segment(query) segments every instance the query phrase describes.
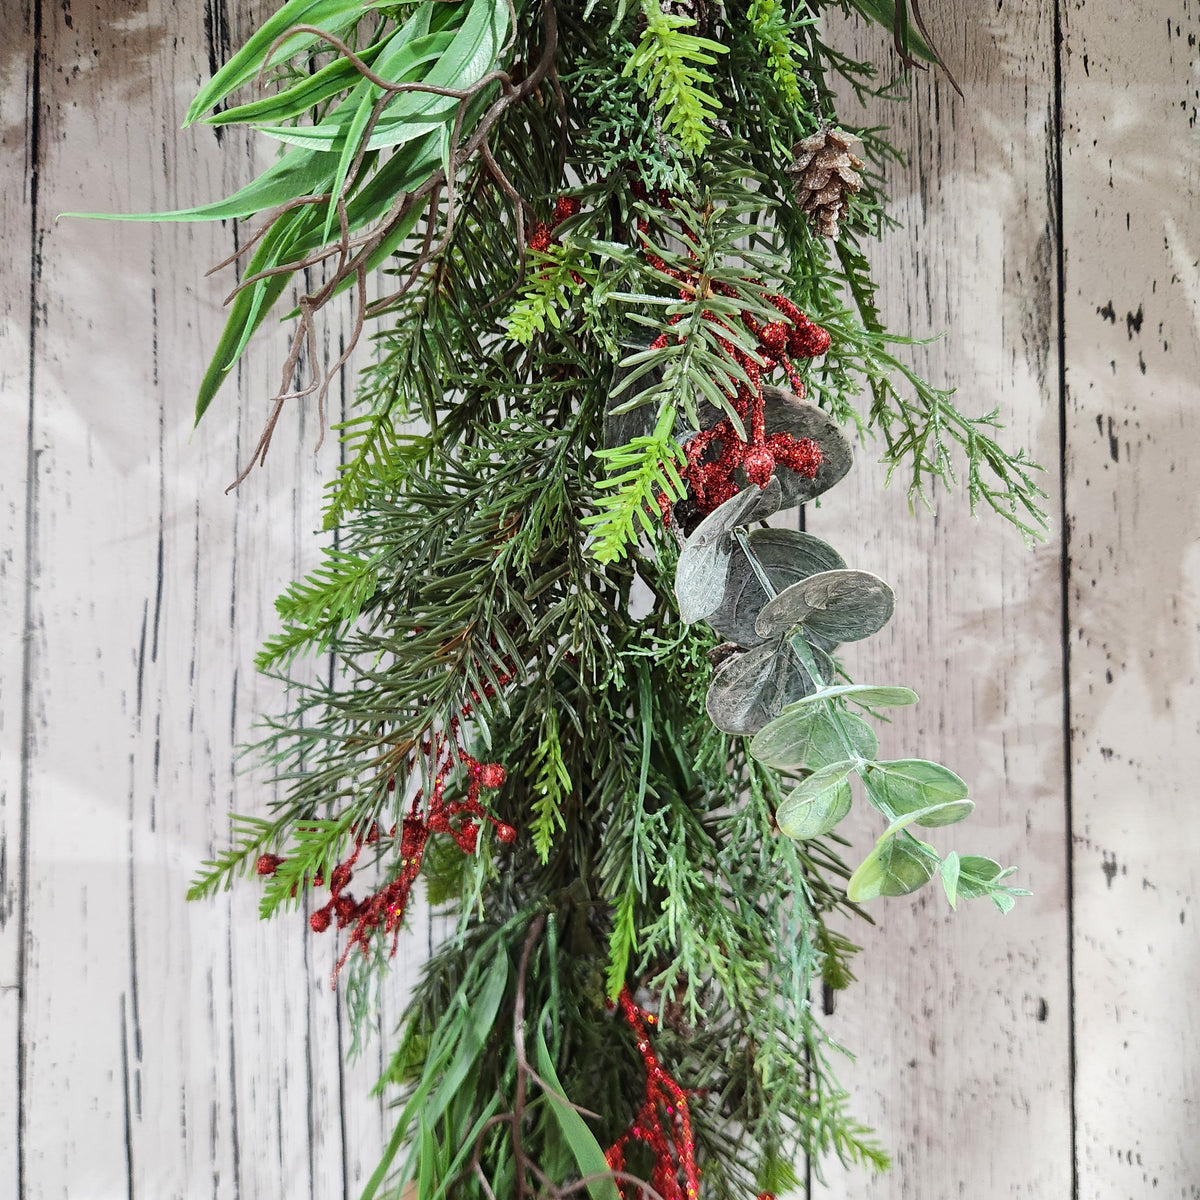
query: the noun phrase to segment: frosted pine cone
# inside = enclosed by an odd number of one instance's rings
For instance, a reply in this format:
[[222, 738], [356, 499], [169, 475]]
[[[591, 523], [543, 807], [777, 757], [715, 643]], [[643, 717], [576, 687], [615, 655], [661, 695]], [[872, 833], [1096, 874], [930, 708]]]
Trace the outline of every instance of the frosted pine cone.
[[809, 217], [820, 234], [836, 240], [839, 230], [839, 223], [847, 214], [849, 207], [848, 197], [861, 190], [862, 176], [858, 173], [865, 164], [856, 152], [863, 148], [860, 139], [839, 129], [829, 127], [804, 139], [793, 147], [794, 160], [786, 172], [793, 178], [798, 205]]

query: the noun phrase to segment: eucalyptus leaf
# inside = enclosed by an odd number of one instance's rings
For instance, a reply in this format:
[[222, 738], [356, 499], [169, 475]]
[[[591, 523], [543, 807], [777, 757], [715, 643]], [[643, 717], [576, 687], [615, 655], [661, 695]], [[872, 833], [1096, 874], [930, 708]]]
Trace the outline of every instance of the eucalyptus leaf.
[[858, 758], [872, 760], [878, 749], [877, 739], [871, 727], [860, 718], [848, 713], [838, 713], [837, 724], [826, 706], [803, 706], [798, 710], [781, 715], [758, 732], [750, 743], [749, 752], [760, 763], [781, 770], [818, 769], [829, 763], [845, 758], [846, 751], [838, 725], [845, 734]]
[[803, 840], [821, 836], [833, 829], [849, 813], [852, 803], [852, 795], [848, 777], [857, 765], [852, 759], [832, 763], [817, 770], [794, 788], [781, 804], [776, 814], [776, 820], [781, 832], [794, 839]]
[[966, 799], [931, 804], [897, 816], [889, 824], [885, 834], [895, 833], [913, 824], [929, 827], [937, 827], [952, 824], [964, 819], [974, 811], [974, 802]]
[[882, 839], [851, 876], [847, 884], [846, 895], [851, 902], [859, 903], [882, 896], [902, 896], [917, 890], [932, 878], [937, 861], [930, 852], [922, 849], [919, 844], [904, 836], [889, 836]]
[[916, 758], [873, 763], [867, 770], [867, 794], [874, 804], [877, 794], [892, 811], [886, 815], [908, 815], [918, 812], [926, 814], [916, 819], [916, 824], [932, 827], [954, 823], [969, 815], [975, 806], [967, 798], [969, 789], [963, 780], [947, 768], [934, 762]]
[[681, 548], [676, 570], [675, 587], [681, 619], [689, 624], [709, 616], [720, 604], [726, 589], [726, 581], [733, 543], [730, 531], [745, 521], [762, 497], [762, 490], [754, 485], [737, 493], [705, 517]]
[[[713, 723], [724, 732], [751, 736], [777, 716], [786, 706], [815, 691], [815, 686], [789, 645], [772, 641], [731, 656], [715, 671], [706, 699], [706, 708]], [[819, 669], [833, 669], [829, 659], [821, 650], [814, 652]]]
[[957, 852], [951, 851], [942, 861], [939, 872], [947, 898], [952, 908], [957, 908], [958, 884], [960, 872], [960, 859]]
[[788, 709], [796, 709], [811, 702], [842, 697], [864, 706], [885, 708], [906, 706], [916, 703], [919, 698], [915, 692], [908, 688], [895, 686], [850, 684], [829, 687], [795, 701]]
[[960, 896], [970, 899], [976, 899], [990, 894], [992, 886], [996, 883], [1007, 873], [997, 861], [985, 856], [966, 855], [961, 857], [957, 891]]
[[[777, 592], [783, 591], [798, 581], [820, 573], [845, 568], [845, 562], [834, 548], [812, 534], [786, 529], [755, 529], [748, 534], [748, 542], [752, 553]], [[708, 617], [708, 621], [722, 637], [748, 647], [757, 645], [765, 639], [755, 632], [755, 620], [769, 599], [741, 546], [734, 546], [724, 595], [718, 608]]]
[[894, 593], [883, 580], [868, 572], [856, 570], [829, 570], [800, 580], [786, 588], [764, 606], [755, 622], [755, 632], [762, 637], [769, 638], [803, 625], [808, 639], [830, 651], [839, 643], [860, 640], [882, 629], [894, 612]]

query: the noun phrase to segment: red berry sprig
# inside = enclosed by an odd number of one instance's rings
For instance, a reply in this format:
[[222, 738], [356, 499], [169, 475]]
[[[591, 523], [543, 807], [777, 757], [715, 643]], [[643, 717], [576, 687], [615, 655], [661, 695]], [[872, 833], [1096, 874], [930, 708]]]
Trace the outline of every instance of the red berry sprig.
[[[649, 1182], [664, 1200], [698, 1200], [700, 1175], [695, 1164], [695, 1151], [686, 1091], [671, 1076], [660, 1063], [650, 1043], [648, 1028], [656, 1024], [655, 1016], [635, 1005], [627, 987], [622, 989], [618, 1001], [622, 1014], [633, 1031], [645, 1066], [647, 1078], [645, 1100], [629, 1128], [604, 1154], [610, 1171], [624, 1171], [625, 1151], [629, 1141], [640, 1141], [651, 1150], [654, 1164]], [[624, 1200], [625, 1193], [618, 1182], [618, 1191]]]

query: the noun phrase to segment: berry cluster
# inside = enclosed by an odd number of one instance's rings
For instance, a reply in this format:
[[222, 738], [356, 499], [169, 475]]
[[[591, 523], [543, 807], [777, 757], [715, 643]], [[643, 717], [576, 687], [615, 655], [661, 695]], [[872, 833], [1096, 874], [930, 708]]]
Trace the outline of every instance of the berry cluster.
[[557, 244], [558, 240], [553, 234], [560, 224], [580, 211], [580, 201], [574, 197], [561, 197], [557, 200], [550, 222], [538, 222], [528, 239], [530, 248], [541, 253], [547, 253], [552, 244]]
[[[635, 1004], [627, 987], [620, 993], [618, 1003], [625, 1019], [633, 1031], [645, 1066], [647, 1078], [645, 1100], [630, 1127], [604, 1154], [611, 1171], [624, 1171], [626, 1147], [630, 1141], [640, 1141], [650, 1149], [655, 1162], [649, 1182], [664, 1200], [696, 1200], [699, 1195], [699, 1174], [695, 1162], [695, 1151], [686, 1092], [660, 1064], [650, 1044], [648, 1029], [656, 1023], [656, 1017]], [[618, 1190], [623, 1198], [625, 1194], [618, 1184]]]
[[[383, 836], [375, 822], [366, 835], [357, 837], [351, 855], [332, 870], [329, 879], [330, 898], [327, 903], [310, 914], [309, 923], [314, 932], [322, 933], [335, 923], [338, 930], [354, 926], [333, 973], [334, 982], [355, 946], [360, 946], [365, 954], [376, 930], [393, 937], [391, 951], [394, 955], [400, 929], [429, 838], [438, 833], [450, 835], [466, 855], [475, 852], [482, 821], [491, 822], [500, 841], [512, 844], [518, 831], [490, 815], [479, 800], [480, 789], [499, 789], [506, 781], [506, 769], [498, 763], [481, 763], [464, 750], [459, 741], [459, 720], [453, 719], [448, 733], [435, 735], [424, 747], [434, 765], [434, 784], [427, 804], [423, 804], [423, 792], [418, 790], [399, 828], [400, 872], [383, 887], [359, 902], [347, 890], [363, 846], [377, 844]], [[446, 800], [447, 779], [458, 765], [465, 769], [467, 788], [465, 799]], [[257, 862], [258, 875], [271, 875], [284, 860], [278, 856], [265, 854]], [[324, 885], [320, 873], [312, 881], [315, 888]], [[394, 840], [397, 836], [396, 825], [385, 836]]]

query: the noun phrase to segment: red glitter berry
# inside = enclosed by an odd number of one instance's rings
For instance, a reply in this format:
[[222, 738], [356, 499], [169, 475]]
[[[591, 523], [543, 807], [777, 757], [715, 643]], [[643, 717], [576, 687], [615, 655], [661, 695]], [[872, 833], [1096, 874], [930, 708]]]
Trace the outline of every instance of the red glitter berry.
[[530, 248], [544, 254], [552, 243], [552, 227], [544, 222], [538, 222], [529, 241]]
[[328, 929], [331, 923], [331, 915], [330, 908], [328, 905], [313, 912], [310, 916], [309, 920], [310, 928], [317, 933], [323, 933]]
[[348, 863], [342, 863], [335, 867], [331, 875], [330, 882], [330, 888], [332, 892], [339, 893], [350, 881], [352, 877], [352, 871]]
[[788, 335], [787, 327], [781, 322], [774, 322], [767, 325], [761, 330], [760, 337], [761, 344], [770, 353], [776, 356], [780, 355], [787, 349]]
[[256, 873], [260, 876], [269, 876], [274, 874], [280, 864], [285, 861], [283, 857], [272, 854], [263, 854], [257, 859], [256, 866]]
[[341, 894], [333, 902], [333, 907], [337, 917], [339, 929], [344, 928], [355, 917], [358, 906], [352, 895], [346, 894]]
[[773, 476], [775, 464], [775, 457], [766, 446], [760, 446], [749, 451], [743, 460], [742, 466], [748, 480], [760, 487], [765, 487]]
[[497, 789], [503, 786], [506, 781], [507, 775], [505, 768], [499, 764], [492, 763], [482, 765], [479, 774], [479, 779], [482, 786], [489, 789]]
[[556, 203], [553, 216], [553, 221], [556, 225], [580, 212], [580, 200], [575, 197], [560, 197]]
[[515, 840], [517, 836], [517, 832], [515, 828], [507, 824], [498, 824], [496, 827], [496, 834], [499, 840], [506, 844], [512, 844]]

